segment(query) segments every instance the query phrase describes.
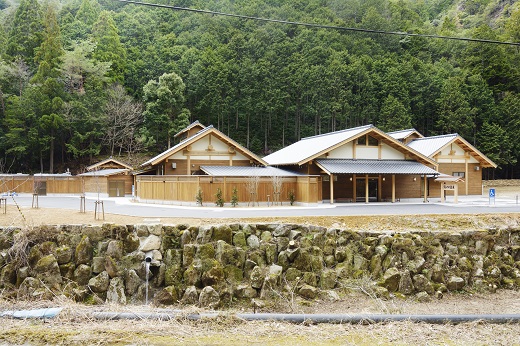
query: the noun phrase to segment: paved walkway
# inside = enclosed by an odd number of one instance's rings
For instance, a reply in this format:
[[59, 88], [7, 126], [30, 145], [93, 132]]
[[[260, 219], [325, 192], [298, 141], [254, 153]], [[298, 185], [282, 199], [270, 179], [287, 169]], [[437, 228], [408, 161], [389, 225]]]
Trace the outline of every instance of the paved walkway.
[[[336, 216], [359, 215], [393, 215], [428, 214], [471, 214], [494, 213], [520, 213], [520, 205], [517, 196], [501, 197], [497, 196], [494, 200], [481, 196], [461, 196], [457, 204], [453, 203], [453, 197], [449, 197], [446, 203], [440, 203], [440, 198], [433, 198], [426, 203], [421, 199], [406, 199], [396, 203], [382, 202], [365, 204], [365, 203], [316, 204], [308, 206], [291, 206], [287, 203], [281, 206], [268, 206], [264, 204], [253, 207], [247, 207], [245, 203], [240, 203], [238, 207], [232, 208], [229, 204], [222, 208], [215, 207], [211, 202], [202, 207], [198, 206], [163, 204], [156, 204], [136, 202], [129, 198], [103, 198], [105, 213], [143, 217], [147, 218], [162, 217], [217, 218], [285, 217], [292, 216]], [[77, 196], [39, 196], [39, 208], [55, 208], [75, 210], [79, 210], [81, 199]], [[22, 195], [14, 197], [20, 206], [31, 207], [32, 201], [32, 195]], [[86, 197], [86, 211], [94, 211], [96, 197]], [[13, 204], [12, 198], [8, 196], [7, 200], [8, 204]]]

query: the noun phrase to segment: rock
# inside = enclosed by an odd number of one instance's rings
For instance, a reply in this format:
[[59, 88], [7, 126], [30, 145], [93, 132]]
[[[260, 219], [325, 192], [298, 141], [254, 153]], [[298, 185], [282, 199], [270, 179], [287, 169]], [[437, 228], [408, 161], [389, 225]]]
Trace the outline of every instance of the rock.
[[247, 245], [252, 249], [256, 249], [260, 247], [260, 243], [259, 238], [255, 235], [250, 235], [247, 239]]
[[391, 268], [390, 268], [385, 272], [381, 282], [380, 285], [386, 288], [391, 292], [393, 292], [397, 291], [399, 287], [400, 277], [401, 276], [397, 268], [393, 267]]
[[92, 271], [94, 274], [98, 274], [105, 270], [105, 259], [106, 258], [97, 256], [92, 258]]
[[322, 291], [320, 294], [320, 298], [327, 301], [334, 302], [339, 301], [341, 300], [337, 292], [336, 292], [332, 290], [325, 290], [327, 291]]
[[199, 231], [197, 235], [196, 240], [198, 244], [204, 244], [210, 242], [212, 238], [213, 228], [210, 226], [203, 225], [199, 227]]
[[190, 304], [194, 305], [198, 303], [199, 299], [199, 296], [197, 290], [195, 286], [190, 286], [186, 288], [186, 289], [181, 300], [181, 303], [186, 304]]
[[309, 299], [314, 299], [316, 298], [318, 293], [318, 289], [314, 287], [307, 284], [305, 284], [298, 290], [298, 294], [303, 297]]
[[199, 297], [199, 304], [201, 307], [214, 308], [218, 307], [220, 303], [220, 298], [218, 293], [214, 288], [210, 286], [205, 286], [202, 290]]
[[101, 293], [106, 292], [109, 286], [110, 282], [110, 278], [107, 272], [105, 271], [104, 271], [89, 280], [88, 285], [93, 292], [97, 293]]
[[41, 294], [38, 294], [42, 288], [39, 280], [32, 277], [27, 277], [20, 285], [17, 291], [17, 299], [30, 300], [37, 299], [41, 299]]
[[121, 259], [123, 254], [123, 242], [119, 240], [110, 240], [108, 244], [106, 252], [106, 255], [111, 257], [117, 260]]
[[57, 247], [55, 251], [58, 264], [63, 264], [71, 262], [73, 254], [73, 253], [72, 249], [68, 246], [64, 245], [63, 246]]
[[399, 292], [404, 293], [402, 294], [408, 295], [412, 294], [415, 290], [412, 280], [411, 276], [410, 271], [406, 270], [401, 273], [401, 275], [399, 283]]
[[167, 286], [156, 294], [154, 297], [154, 303], [157, 305], [171, 305], [176, 303], [178, 299], [178, 294], [176, 289], [175, 286]]
[[416, 290], [420, 292], [425, 292], [429, 295], [433, 294], [434, 292], [434, 288], [431, 282], [422, 274], [418, 274], [414, 276], [413, 275], [413, 279], [414, 285]]
[[109, 256], [105, 256], [105, 270], [111, 278], [117, 277], [121, 275], [123, 271], [119, 264], [118, 263], [115, 259]]
[[194, 259], [197, 248], [198, 247], [194, 244], [188, 244], [184, 245], [183, 250], [182, 263], [183, 267], [187, 267], [191, 265]]
[[240, 231], [233, 236], [233, 245], [244, 249], [247, 247], [246, 238], [244, 232]]
[[416, 294], [416, 298], [418, 302], [427, 302], [431, 301], [431, 299], [428, 293], [423, 291], [420, 292]]
[[273, 237], [270, 231], [263, 231], [261, 234], [260, 239], [262, 242], [267, 243], [271, 241]]
[[125, 293], [129, 296], [130, 296], [134, 295], [137, 291], [138, 287], [142, 284], [142, 281], [135, 271], [135, 270], [132, 269], [125, 272]]
[[191, 242], [192, 240], [191, 233], [189, 230], [185, 229], [184, 231], [183, 229], [180, 239], [180, 243], [182, 249], [186, 244], [192, 243]]
[[202, 284], [205, 286], [217, 286], [221, 285], [224, 281], [224, 271], [222, 265], [219, 261], [213, 259], [213, 260], [208, 259], [202, 262], [202, 270], [203, 270], [201, 278]]
[[237, 287], [236, 292], [236, 296], [239, 298], [256, 298], [258, 294], [258, 292], [248, 284], [243, 284], [238, 286]]
[[212, 234], [212, 240], [215, 241], [221, 240], [226, 242], [226, 243], [231, 245], [232, 243], [232, 232], [231, 228], [227, 225], [221, 225], [219, 226], [214, 228]]
[[449, 278], [447, 283], [446, 284], [448, 290], [453, 291], [462, 289], [465, 285], [465, 282], [463, 278], [455, 276], [453, 276]]
[[317, 287], [317, 275], [311, 272], [304, 272], [301, 279], [303, 283], [305, 283], [314, 287]]
[[2, 268], [2, 269], [0, 277], [0, 286], [6, 287], [11, 285], [15, 285], [17, 280], [17, 274], [16, 269], [14, 263], [10, 263], [6, 265]]
[[262, 244], [260, 249], [264, 249], [265, 253], [266, 261], [267, 264], [272, 264], [276, 262], [277, 258], [277, 248], [276, 244]]
[[129, 253], [138, 250], [140, 245], [140, 241], [139, 236], [135, 233], [133, 232], [128, 234], [125, 238], [123, 242], [123, 249], [125, 253]]
[[42, 282], [51, 287], [55, 287], [57, 285], [62, 283], [62, 279], [60, 269], [56, 259], [54, 255], [50, 254], [41, 258], [35, 266], [34, 271], [37, 273], [36, 278], [41, 280]]
[[274, 237], [288, 237], [293, 227], [292, 225], [280, 224], [274, 229], [272, 234], [273, 234]]
[[255, 266], [251, 272], [250, 277], [251, 286], [254, 288], [259, 289], [262, 287], [264, 280], [266, 275], [264, 270], [258, 266]]
[[80, 265], [81, 264], [90, 264], [93, 253], [93, 248], [90, 242], [90, 240], [88, 236], [83, 236], [81, 240], [77, 246], [76, 245], [75, 256], [75, 260], [76, 266]]
[[124, 283], [122, 278], [117, 277], [110, 280], [110, 283], [108, 288], [107, 293], [106, 299], [107, 303], [112, 303], [119, 304], [123, 305], [127, 303], [127, 299], [126, 299]]
[[143, 252], [145, 252], [153, 250], [159, 250], [161, 246], [161, 238], [156, 235], [152, 234], [147, 237], [143, 239], [142, 238], [141, 244], [139, 250]]
[[81, 264], [75, 269], [73, 278], [75, 282], [79, 285], [87, 285], [89, 281], [91, 273], [91, 267], [87, 265], [83, 264]]
[[326, 269], [321, 273], [320, 280], [320, 288], [326, 290], [331, 290], [331, 289], [335, 288], [337, 280], [337, 275], [335, 271], [334, 270]]
[[477, 255], [486, 256], [488, 251], [489, 245], [490, 244], [486, 241], [482, 240], [477, 240], [475, 244], [475, 252]]
[[299, 269], [294, 268], [290, 267], [292, 268], [288, 268], [285, 274], [285, 280], [286, 280], [290, 282], [296, 281], [301, 279], [302, 275], [301, 271], [297, 270]]
[[288, 248], [285, 252], [287, 255], [288, 260], [292, 263], [299, 254], [301, 250], [299, 249], [301, 248]]

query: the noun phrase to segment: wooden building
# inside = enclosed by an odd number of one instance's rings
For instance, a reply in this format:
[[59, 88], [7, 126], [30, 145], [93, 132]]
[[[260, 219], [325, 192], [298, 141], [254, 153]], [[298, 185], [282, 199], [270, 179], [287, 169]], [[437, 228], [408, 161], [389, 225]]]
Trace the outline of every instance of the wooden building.
[[305, 138], [263, 158], [270, 165], [295, 171], [309, 175], [322, 175], [322, 199], [331, 203], [338, 202], [348, 202], [397, 201], [403, 198], [428, 198], [428, 180], [439, 174], [437, 170], [437, 162], [371, 125], [367, 125]]
[[[487, 168], [497, 168], [496, 164], [458, 134], [447, 134], [438, 136], [414, 138], [410, 140], [404, 139], [408, 147], [436, 161], [439, 173], [463, 179], [458, 181], [458, 191], [459, 195], [478, 195], [482, 194], [482, 169]], [[433, 197], [439, 197], [441, 193], [441, 183], [432, 183], [429, 187], [429, 195]]]
[[109, 158], [87, 167], [87, 172], [78, 175], [81, 179], [81, 194], [98, 195], [101, 197], [123, 197], [132, 195], [134, 182], [133, 169], [131, 166], [110, 157]]

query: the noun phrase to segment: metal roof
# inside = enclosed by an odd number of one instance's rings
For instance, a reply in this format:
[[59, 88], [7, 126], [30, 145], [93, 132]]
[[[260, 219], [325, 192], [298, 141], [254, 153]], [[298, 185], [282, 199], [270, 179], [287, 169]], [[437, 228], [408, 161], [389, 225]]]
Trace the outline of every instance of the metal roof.
[[115, 175], [128, 172], [131, 171], [128, 169], [101, 169], [103, 170], [91, 171], [80, 174], [77, 175], [79, 176], [108, 176]]
[[426, 156], [430, 157], [440, 150], [445, 146], [458, 137], [458, 134], [448, 134], [444, 135], [429, 137], [415, 139], [408, 144], [409, 147], [417, 151]]
[[422, 138], [422, 136], [416, 129], [412, 128], [410, 129], [401, 130], [397, 131], [389, 132], [386, 134], [388, 135], [395, 139], [400, 140], [404, 139], [411, 135], [411, 134], [415, 133], [421, 136]]
[[269, 166], [265, 167], [234, 166], [200, 166], [201, 170], [207, 174], [211, 176], [245, 177], [254, 176], [266, 177], [275, 176], [286, 177], [301, 176], [301, 174]]
[[356, 136], [369, 129], [375, 127], [372, 125], [367, 125], [349, 129], [343, 130], [324, 134], [305, 138], [273, 153], [263, 158], [269, 165], [286, 165], [297, 164], [338, 144], [348, 140]]
[[415, 161], [405, 160], [381, 160], [359, 159], [317, 159], [316, 163], [326, 171], [333, 174], [407, 174], [430, 175], [437, 175], [440, 173], [433, 169]]

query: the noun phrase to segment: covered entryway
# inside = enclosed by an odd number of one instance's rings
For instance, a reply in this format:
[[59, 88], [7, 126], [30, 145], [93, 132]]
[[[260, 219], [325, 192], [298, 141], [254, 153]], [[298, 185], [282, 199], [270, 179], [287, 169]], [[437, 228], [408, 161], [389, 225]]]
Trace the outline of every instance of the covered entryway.
[[434, 177], [440, 174], [436, 170], [418, 162], [409, 160], [381, 160], [359, 159], [316, 159], [316, 165], [327, 175], [328, 179], [323, 179], [323, 195], [325, 200], [329, 196], [330, 203], [346, 201], [347, 202], [368, 202], [389, 201], [394, 202], [402, 198], [418, 198], [423, 197], [427, 202], [428, 177]]
[[125, 181], [123, 180], [109, 180], [108, 183], [108, 196], [111, 197], [124, 197], [125, 195]]

